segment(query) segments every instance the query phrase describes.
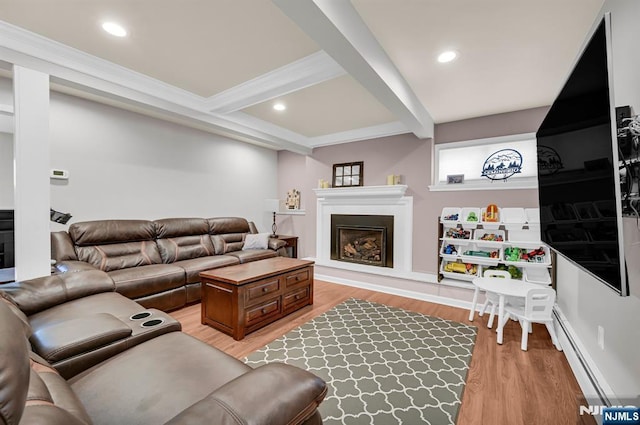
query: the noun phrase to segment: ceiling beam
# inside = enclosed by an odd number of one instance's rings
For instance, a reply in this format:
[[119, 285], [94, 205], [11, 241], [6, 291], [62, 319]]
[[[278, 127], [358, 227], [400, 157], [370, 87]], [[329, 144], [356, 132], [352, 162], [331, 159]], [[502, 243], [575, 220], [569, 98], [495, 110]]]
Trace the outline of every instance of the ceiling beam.
[[350, 1], [320, 0], [273, 0], [273, 2], [343, 68], [386, 107], [419, 138], [433, 138], [434, 121], [402, 75], [383, 49], [355, 9]]
[[223, 114], [234, 112], [314, 85], [344, 75], [345, 71], [328, 55], [323, 50], [310, 55], [231, 88], [211, 97], [206, 100], [207, 108], [212, 112]]

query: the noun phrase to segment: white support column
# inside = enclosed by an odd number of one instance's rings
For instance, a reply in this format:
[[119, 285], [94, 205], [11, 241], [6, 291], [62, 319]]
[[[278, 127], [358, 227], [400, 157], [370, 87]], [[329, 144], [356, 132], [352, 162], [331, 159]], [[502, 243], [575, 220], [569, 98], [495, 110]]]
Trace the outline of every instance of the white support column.
[[50, 187], [49, 172], [50, 166], [49, 143], [49, 75], [19, 66], [13, 66], [14, 95], [14, 174], [15, 224], [15, 258], [16, 280], [23, 280], [50, 274], [50, 259], [51, 255], [49, 214], [50, 202]]

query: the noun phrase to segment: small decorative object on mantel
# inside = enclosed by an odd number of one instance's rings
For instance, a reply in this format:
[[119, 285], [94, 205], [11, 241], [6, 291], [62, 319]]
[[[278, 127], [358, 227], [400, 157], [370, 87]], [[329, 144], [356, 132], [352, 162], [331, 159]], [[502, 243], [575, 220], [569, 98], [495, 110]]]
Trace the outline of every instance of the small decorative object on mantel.
[[333, 165], [333, 187], [344, 187], [363, 186], [363, 161], [359, 161], [360, 162], [342, 163]]
[[292, 210], [296, 210], [300, 209], [300, 193], [301, 192], [296, 189], [292, 189], [287, 192], [287, 198], [285, 204], [287, 209]]
[[323, 179], [319, 179], [318, 184], [318, 188], [321, 189], [328, 189], [330, 186], [330, 182]]
[[401, 178], [401, 176], [399, 175], [388, 175], [387, 178], [387, 185], [395, 185], [400, 184]]

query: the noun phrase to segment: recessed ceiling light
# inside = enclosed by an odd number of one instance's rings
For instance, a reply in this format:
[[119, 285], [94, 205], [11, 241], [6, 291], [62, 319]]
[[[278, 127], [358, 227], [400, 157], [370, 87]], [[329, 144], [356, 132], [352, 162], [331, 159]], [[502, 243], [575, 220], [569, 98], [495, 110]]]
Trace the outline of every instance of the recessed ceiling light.
[[452, 51], [446, 51], [440, 54], [437, 59], [439, 63], [445, 63], [453, 61], [458, 56], [457, 52], [450, 50]]
[[282, 103], [276, 103], [273, 105], [273, 109], [277, 111], [284, 111], [286, 109], [286, 105], [285, 105]]
[[114, 22], [104, 22], [102, 25], [103, 30], [112, 35], [119, 37], [124, 37], [128, 34], [125, 28], [119, 24]]

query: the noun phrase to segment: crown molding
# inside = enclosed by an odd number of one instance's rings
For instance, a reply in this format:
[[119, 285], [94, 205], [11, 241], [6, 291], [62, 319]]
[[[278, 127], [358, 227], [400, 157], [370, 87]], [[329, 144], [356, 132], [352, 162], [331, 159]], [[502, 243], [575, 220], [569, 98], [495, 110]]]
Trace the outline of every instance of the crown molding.
[[206, 100], [207, 109], [213, 112], [224, 114], [234, 112], [259, 103], [332, 79], [345, 75], [346, 71], [322, 50], [315, 53], [224, 91]]
[[412, 132], [401, 122], [394, 122], [351, 130], [320, 136], [313, 137], [307, 139], [308, 146], [312, 148], [354, 142], [364, 140], [403, 134]]

